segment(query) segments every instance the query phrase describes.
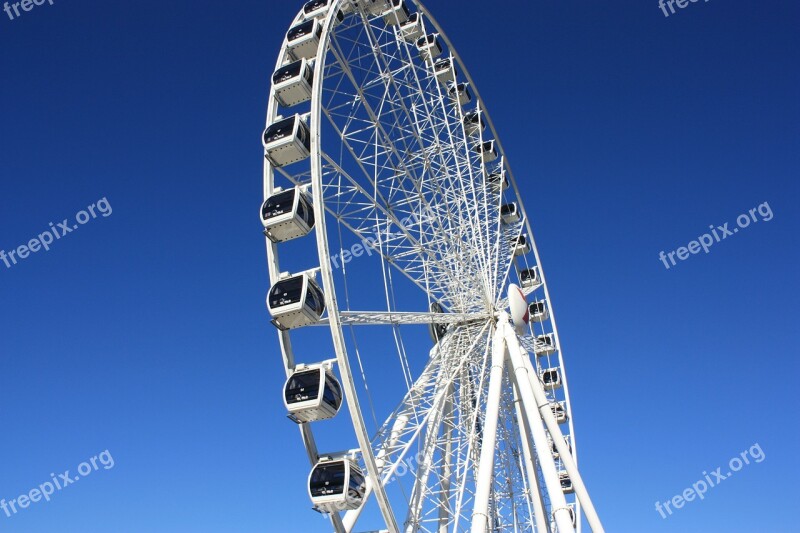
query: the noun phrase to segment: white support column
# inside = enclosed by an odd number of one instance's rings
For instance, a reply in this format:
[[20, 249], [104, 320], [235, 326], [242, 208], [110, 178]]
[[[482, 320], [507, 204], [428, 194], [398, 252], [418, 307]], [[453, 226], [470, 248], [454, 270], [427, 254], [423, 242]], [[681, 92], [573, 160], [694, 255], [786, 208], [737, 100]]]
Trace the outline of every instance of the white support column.
[[[485, 416], [481, 451], [479, 461], [471, 529], [471, 533], [485, 533], [487, 529], [489, 500], [493, 481], [496, 436], [502, 387], [505, 355], [507, 351], [501, 323], [498, 322], [492, 343], [492, 355]], [[505, 323], [507, 323], [507, 315], [505, 315]]]
[[[533, 443], [531, 442], [530, 429], [521, 404], [522, 400], [516, 387], [514, 387], [514, 397], [515, 411], [518, 422], [519, 429], [524, 462], [529, 484], [528, 488], [534, 509], [534, 521], [537, 533], [549, 533], [549, 518], [546, 514], [538, 480], [538, 472], [534, 461], [533, 448]], [[513, 368], [509, 358], [507, 361], [509, 376], [513, 375]]]
[[508, 344], [508, 351], [513, 369], [512, 380], [522, 399], [522, 407], [528, 419], [537, 455], [553, 511], [553, 517], [557, 527], [558, 533], [575, 533], [566, 499], [564, 495], [545, 431], [542, 422], [541, 414], [531, 387], [528, 371], [521, 356], [519, 344], [514, 330], [508, 323], [507, 317], [504, 323], [500, 326]]
[[593, 533], [603, 533], [604, 529], [574, 460], [571, 452], [564, 439], [558, 423], [551, 410], [543, 388], [534, 370], [528, 354], [517, 344], [518, 351], [523, 362], [528, 370], [529, 381], [540, 412], [559, 454], [561, 460], [569, 476], [577, 497]]

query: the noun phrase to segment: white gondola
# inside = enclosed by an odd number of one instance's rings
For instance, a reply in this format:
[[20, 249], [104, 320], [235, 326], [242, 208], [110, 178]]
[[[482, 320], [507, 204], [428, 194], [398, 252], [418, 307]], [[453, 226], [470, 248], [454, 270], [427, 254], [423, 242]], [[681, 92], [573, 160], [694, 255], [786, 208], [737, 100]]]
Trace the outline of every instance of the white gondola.
[[492, 172], [486, 175], [485, 181], [487, 185], [496, 191], [503, 191], [507, 189], [510, 185], [509, 181], [507, 177], [504, 172], [496, 171], [498, 172]]
[[302, 59], [285, 65], [276, 70], [272, 77], [272, 83], [276, 98], [280, 104], [285, 107], [290, 107], [303, 102], [310, 100], [311, 96], [313, 81], [313, 70], [307, 59]]
[[390, 8], [390, 0], [357, 0], [357, 4], [367, 15], [372, 16], [377, 16], [382, 14]]
[[[303, 12], [304, 19], [307, 20], [315, 18], [322, 19], [328, 12], [331, 0], [311, 0], [304, 5]], [[344, 18], [343, 14], [340, 10], [337, 14], [337, 21], [341, 22]]]
[[264, 234], [273, 242], [283, 242], [307, 235], [316, 223], [311, 199], [297, 187], [287, 190], [277, 189], [262, 205], [260, 217], [264, 228]]
[[424, 33], [421, 14], [417, 12], [415, 12], [410, 15], [408, 20], [400, 26], [400, 33], [403, 39], [409, 42], [416, 42]]
[[438, 81], [445, 86], [456, 80], [457, 72], [452, 57], [447, 57], [445, 58], [441, 58], [434, 63], [434, 72]]
[[[548, 434], [548, 439], [554, 459], [559, 459], [560, 455], [555, 444], [553, 440], [552, 435]], [[569, 453], [572, 454], [571, 438], [570, 435], [565, 435], [562, 437], [565, 442], [567, 446]]]
[[531, 267], [533, 268], [526, 269], [519, 271], [519, 277], [520, 283], [523, 288], [537, 287], [542, 284], [539, 272], [538, 267]]
[[498, 155], [495, 144], [495, 140], [491, 140], [475, 145], [472, 150], [477, 153], [481, 156], [483, 163], [488, 163], [493, 161], [497, 159]]
[[535, 301], [530, 303], [528, 308], [529, 312], [530, 321], [539, 323], [549, 318], [549, 313], [548, 308], [545, 301]]
[[[477, 109], [465, 113], [463, 119], [464, 128], [467, 135], [474, 135], [485, 130], [486, 125], [485, 124], [481, 114]], [[500, 173], [498, 173], [498, 180], [500, 177]]]
[[[440, 324], [432, 323], [428, 325], [429, 333], [434, 343], [438, 343], [440, 339], [442, 339], [446, 333], [448, 328], [447, 324]], [[443, 313], [444, 311], [441, 305], [437, 302], [432, 302], [430, 305], [430, 313]]]
[[288, 417], [297, 423], [304, 423], [328, 419], [334, 417], [340, 409], [342, 402], [342, 392], [341, 385], [330, 370], [323, 365], [313, 365], [306, 367], [298, 367], [285, 383], [284, 390], [284, 403], [289, 413]]
[[328, 11], [330, 0], [310, 0], [303, 6], [303, 15], [306, 20], [319, 17], [323, 17]]
[[448, 92], [450, 97], [455, 101], [459, 102], [459, 105], [464, 106], [468, 104], [472, 101], [472, 96], [471, 92], [467, 83], [459, 83], [451, 86]]
[[317, 55], [321, 33], [321, 25], [319, 19], [312, 18], [294, 26], [287, 32], [287, 48], [293, 58], [297, 60], [304, 58], [311, 59]]
[[560, 373], [558, 368], [556, 367], [554, 368], [548, 368], [543, 370], [540, 374], [540, 379], [543, 385], [546, 390], [554, 390], [558, 389], [562, 387], [562, 382]]
[[557, 423], [560, 424], [566, 423], [568, 419], [567, 410], [566, 412], [565, 402], [550, 402], [550, 408], [553, 415]]
[[325, 310], [325, 304], [324, 293], [311, 276], [306, 273], [290, 276], [281, 279], [272, 286], [267, 298], [267, 306], [273, 318], [272, 323], [280, 329], [285, 330], [304, 326], [318, 322]]
[[510, 202], [512, 203], [504, 204], [501, 207], [500, 212], [503, 223], [508, 224], [519, 222], [520, 218], [519, 210], [515, 202]]
[[[568, 504], [568, 508], [573, 527], [577, 527], [577, 518], [575, 510], [575, 504], [570, 503], [572, 504]], [[551, 531], [557, 531], [557, 527], [555, 521], [551, 520]]]
[[514, 246], [514, 255], [518, 256], [526, 254], [530, 251], [530, 246], [525, 235], [520, 235], [519, 237], [512, 239], [512, 246]]
[[567, 471], [562, 469], [559, 473], [559, 479], [562, 490], [565, 494], [569, 494], [574, 493], [574, 487]]
[[298, 113], [293, 116], [279, 120], [268, 127], [265, 131], [263, 137], [263, 142], [265, 150], [265, 155], [275, 167], [282, 167], [309, 157], [310, 151], [310, 134], [307, 126]]
[[408, 21], [410, 16], [409, 10], [404, 0], [390, 0], [390, 7], [386, 10], [382, 12], [384, 22], [388, 25], [401, 25]]
[[557, 351], [557, 345], [554, 333], [550, 333], [548, 334], [540, 335], [536, 337], [535, 348], [535, 354], [538, 356], [546, 356], [551, 355]]
[[303, 8], [303, 15], [306, 20], [314, 18], [323, 17], [328, 12], [330, 0], [311, 0], [306, 3]]
[[438, 34], [429, 34], [419, 38], [416, 42], [416, 46], [422, 59], [426, 61], [434, 59], [441, 55], [443, 50], [441, 44]]
[[308, 482], [309, 494], [315, 509], [321, 512], [333, 513], [345, 510], [357, 509], [364, 501], [366, 486], [365, 478], [361, 468], [352, 460], [347, 458], [339, 459], [325, 458], [316, 463], [310, 474]]

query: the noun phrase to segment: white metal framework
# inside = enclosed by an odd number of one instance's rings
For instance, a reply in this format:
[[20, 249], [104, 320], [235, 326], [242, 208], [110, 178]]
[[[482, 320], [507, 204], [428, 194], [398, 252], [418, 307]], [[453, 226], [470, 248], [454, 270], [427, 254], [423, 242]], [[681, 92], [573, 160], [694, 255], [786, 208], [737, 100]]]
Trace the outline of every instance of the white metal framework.
[[[594, 532], [603, 530], [577, 468], [576, 440], [566, 372], [547, 284], [521, 196], [500, 141], [475, 84], [441, 27], [422, 3], [412, 0], [311, 0], [290, 23], [273, 74], [264, 139], [264, 223], [271, 286], [268, 304], [276, 325], [287, 379], [285, 403], [297, 425], [310, 462], [310, 493], [316, 509], [329, 515], [334, 531], [447, 532], [527, 531], [564, 533], [580, 530], [583, 515]], [[521, 334], [509, 323], [507, 288], [519, 284], [525, 318]], [[336, 391], [340, 382], [349, 418], [332, 398], [324, 405], [324, 392]], [[311, 386], [299, 378], [314, 377]]]

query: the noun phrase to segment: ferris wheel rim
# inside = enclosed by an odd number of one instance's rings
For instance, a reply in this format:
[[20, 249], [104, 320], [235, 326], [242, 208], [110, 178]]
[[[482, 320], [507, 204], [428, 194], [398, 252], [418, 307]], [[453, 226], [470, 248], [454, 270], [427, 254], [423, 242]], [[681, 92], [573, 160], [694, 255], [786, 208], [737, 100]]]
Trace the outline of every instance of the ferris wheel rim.
[[[323, 281], [328, 312], [328, 322], [341, 369], [349, 367], [349, 358], [342, 328], [342, 315], [336, 295], [337, 284], [332, 271], [326, 221], [323, 214], [319, 217], [316, 234], [321, 276]], [[325, 200], [322, 190], [322, 153], [320, 149], [321, 123], [321, 112], [323, 83], [315, 83], [313, 89], [311, 120], [311, 182], [315, 209], [322, 214], [325, 210]], [[464, 63], [440, 26], [422, 3], [416, 0], [409, 0], [429, 19], [447, 45], [450, 52], [459, 64], [463, 73], [472, 87], [492, 134], [502, 153], [504, 152], [490, 115]], [[540, 268], [546, 299], [551, 302], [532, 231], [530, 219], [527, 215], [522, 197], [510, 166], [506, 158], [505, 168], [522, 212], [537, 264]], [[326, 51], [334, 18], [341, 7], [350, 3], [350, 0], [334, 0], [322, 26], [320, 50]], [[363, 418], [359, 424], [368, 444], [360, 446], [366, 463], [372, 463], [372, 468], [368, 465], [368, 471], [375, 467], [375, 458]], [[287, 373], [293, 361], [286, 353], [292, 354], [288, 333], [281, 332], [281, 342]], [[318, 56], [314, 66], [315, 79], [322, 80], [328, 52], [322, 52]], [[353, 400], [355, 409], [359, 411], [357, 393], [353, 387], [353, 376], [343, 376], [343, 380], [351, 382], [352, 394], [348, 394], [348, 405]], [[265, 199], [271, 191], [272, 183], [267, 184], [269, 173], [270, 183], [274, 179], [265, 162]], [[268, 113], [268, 122], [276, 113], [276, 105], [271, 98]], [[316, 451], [313, 441], [304, 436], [304, 441], [311, 457], [310, 445]], [[552, 303], [549, 303], [553, 330], [557, 333]], [[502, 301], [502, 295], [498, 294], [495, 303], [494, 315], [498, 311], [495, 306]], [[565, 369], [559, 349], [560, 368]], [[572, 416], [570, 415], [570, 434], [574, 435], [572, 428]], [[571, 403], [567, 394], [567, 408], [571, 410]], [[391, 530], [396, 530], [396, 524], [388, 524]], [[393, 509], [388, 505], [389, 513], [394, 517]], [[277, 249], [273, 249], [271, 253], [277, 257]], [[284, 54], [278, 58], [278, 66]], [[359, 430], [354, 420], [354, 429]], [[507, 271], [504, 284], [508, 281]], [[296, 22], [302, 18], [298, 15]]]

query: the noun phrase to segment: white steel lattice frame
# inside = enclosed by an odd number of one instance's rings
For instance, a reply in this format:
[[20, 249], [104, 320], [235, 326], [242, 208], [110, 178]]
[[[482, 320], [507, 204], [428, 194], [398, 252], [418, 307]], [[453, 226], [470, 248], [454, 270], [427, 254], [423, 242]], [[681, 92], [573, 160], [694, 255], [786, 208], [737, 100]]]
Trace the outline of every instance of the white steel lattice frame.
[[[270, 197], [278, 183], [311, 186], [317, 223], [315, 230], [321, 280], [328, 312], [317, 325], [329, 327], [348, 407], [368, 485], [367, 497], [376, 501], [388, 531], [549, 531], [554, 515], [560, 532], [574, 530], [564, 524], [564, 498], [559, 489], [554, 503], [552, 481], [544, 473], [542, 462], [566, 469], [563, 452], [553, 461], [549, 446], [533, 440], [544, 422], [522, 406], [521, 394], [544, 368], [558, 368], [564, 385], [558, 390], [542, 390], [547, 402], [563, 402], [567, 415], [565, 427], [572, 447], [569, 470], [578, 472], [572, 412], [561, 349], [528, 362], [528, 381], [504, 354], [498, 363], [493, 350], [507, 351], [503, 318], [505, 287], [518, 270], [538, 267], [541, 283], [523, 290], [548, 307], [550, 317], [531, 325], [518, 342], [531, 354], [544, 347], [535, 337], [549, 332], [558, 338], [554, 315], [529, 220], [495, 129], [471, 77], [436, 21], [420, 2], [413, 3], [423, 20], [424, 33], [436, 33], [474, 95], [475, 107], [488, 127], [470, 136], [463, 125], [465, 109], [454, 101], [433, 73], [433, 59], [421, 59], [414, 44], [404, 40], [397, 28], [349, 0], [333, 0], [322, 25], [321, 45], [314, 62], [314, 83], [309, 112], [304, 114], [311, 131], [311, 156], [308, 161], [277, 169], [264, 159], [264, 198]], [[353, 373], [354, 345], [345, 338], [344, 328], [354, 331], [369, 324], [392, 329], [407, 385], [406, 394], [371, 435], [358, 394], [366, 387], [366, 375]], [[350, 309], [348, 294], [358, 288], [342, 271], [334, 272], [331, 243], [344, 232], [372, 249], [379, 259], [384, 288], [371, 309]], [[403, 339], [414, 325], [448, 324], [448, 333], [432, 349], [422, 372], [414, 379]], [[419, 289], [419, 310], [399, 309], [393, 274], [399, 274]], [[363, 508], [329, 515], [335, 532], [352, 531]], [[299, 425], [302, 441], [312, 464], [320, 457], [311, 423]], [[278, 332], [287, 377], [296, 366], [289, 330]], [[271, 280], [280, 278], [279, 246], [267, 240], [267, 256]], [[513, 201], [520, 207], [520, 220], [505, 225], [500, 218], [500, 205]], [[493, 139], [499, 156], [495, 162], [487, 162], [471, 148]], [[508, 190], [486, 186], [485, 176], [497, 170], [511, 182]], [[514, 241], [526, 234], [533, 253], [515, 257]], [[267, 125], [276, 121], [281, 111], [273, 90], [268, 104]], [[476, 493], [487, 499], [486, 520], [476, 519]], [[275, 68], [291, 60], [285, 39]], [[492, 427], [493, 452], [485, 452], [486, 424]], [[409, 485], [401, 498], [389, 491], [403, 480]], [[413, 477], [395, 475], [412, 458]], [[446, 313], [425, 312], [434, 301], [442, 305]], [[490, 475], [478, 472], [482, 461], [492, 464]], [[558, 425], [547, 424], [556, 440], [562, 432]], [[580, 505], [587, 496], [574, 501], [580, 531]], [[293, 24], [303, 21], [302, 10]], [[491, 402], [495, 414], [486, 413]]]

